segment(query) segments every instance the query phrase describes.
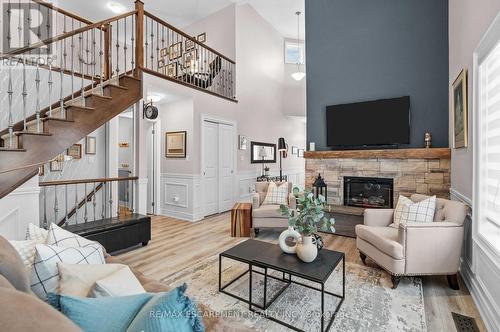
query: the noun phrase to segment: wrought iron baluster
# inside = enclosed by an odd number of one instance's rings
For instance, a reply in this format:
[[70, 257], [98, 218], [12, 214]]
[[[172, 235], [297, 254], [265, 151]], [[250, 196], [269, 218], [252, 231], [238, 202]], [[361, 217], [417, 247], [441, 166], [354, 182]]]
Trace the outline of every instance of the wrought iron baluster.
[[131, 19], [132, 23], [131, 34], [131, 46], [132, 48], [131, 55], [132, 53], [131, 57], [132, 75], [135, 76], [135, 69], [136, 71], [135, 64], [135, 15], [132, 15]]
[[23, 114], [23, 130], [27, 130], [27, 112], [26, 108], [27, 104], [27, 96], [26, 75], [26, 59], [23, 59], [22, 77], [23, 81], [22, 86], [22, 94]]
[[95, 54], [96, 49], [95, 30], [96, 29], [92, 29], [92, 52], [91, 61], [92, 71], [91, 76], [91, 88], [92, 92], [94, 88], [94, 79], [96, 76], [96, 52]]
[[104, 219], [105, 219], [106, 215], [105, 203], [106, 201], [106, 184], [105, 182], [100, 184], [102, 184], [101, 205], [102, 203], [101, 210], [101, 218]]
[[67, 227], [69, 223], [68, 218], [68, 186], [66, 183], [65, 188], [65, 227]]
[[97, 205], [96, 198], [96, 185], [94, 181], [93, 186], [93, 203], [92, 201], [93, 209], [93, 220], [96, 221], [96, 203]]
[[87, 183], [84, 183], [84, 222], [87, 223], [88, 221], [88, 211], [87, 204], [88, 200], [87, 193]]
[[80, 47], [79, 58], [80, 64], [81, 84], [81, 94], [82, 106], [85, 106], [84, 84], [84, 74], [83, 76], [84, 71], [83, 67], [84, 65], [83, 52], [83, 33], [80, 33], [79, 36]]
[[132, 183], [131, 188], [131, 212], [134, 213], [134, 187], [135, 181], [133, 180], [131, 180], [131, 185]]
[[159, 51], [160, 51], [159, 44], [159, 24], [160, 23], [156, 22], [156, 55], [157, 59], [156, 63], [158, 71], [160, 70], [159, 65], [160, 56]]
[[46, 229], [48, 228], [47, 219], [47, 213], [46, 215], [47, 208], [46, 195], [47, 197], [46, 188], [48, 187], [43, 187], [43, 199], [44, 211], [43, 220], [43, 224], [42, 224], [44, 229]]
[[9, 148], [13, 148], [14, 142], [14, 138], [13, 125], [14, 127], [12, 110], [13, 96], [12, 74], [12, 59], [8, 58], [9, 61], [8, 66], [8, 91], [7, 89], [8, 97], [8, 121], [9, 143]]
[[145, 31], [144, 46], [145, 57], [144, 60], [144, 65], [147, 69], [148, 53], [148, 44], [149, 46], [148, 37], [148, 24], [147, 22], [149, 18], [146, 15], [144, 18]]
[[127, 71], [127, 48], [128, 50], [127, 43], [127, 18], [126, 16], [123, 20], [124, 24], [124, 48], [123, 46], [124, 54], [124, 73], [128, 72]]
[[54, 186], [54, 221], [57, 222], [58, 218], [58, 214], [59, 208], [58, 203], [57, 190], [57, 186]]
[[112, 218], [113, 204], [113, 196], [112, 192], [113, 190], [112, 186], [112, 182], [109, 182], [109, 204], [110, 218]]
[[119, 70], [120, 72], [119, 63], [119, 47], [120, 49], [119, 40], [119, 21], [120, 20], [116, 21], [116, 59], [116, 76], [119, 77]]
[[52, 117], [52, 83], [53, 85], [52, 76], [52, 61], [47, 56], [47, 60], [49, 63], [48, 82], [48, 94], [49, 110], [48, 112], [50, 117]]
[[[91, 58], [89, 61], [89, 51], [90, 53], [89, 44], [89, 33], [88, 29], [85, 33], [86, 37], [85, 44], [86, 50], [85, 48], [86, 56], [86, 60], [85, 62], [86, 66], [86, 70], [85, 72], [88, 76], [89, 74], [89, 66], [91, 63]], [[83, 72], [82, 73], [83, 75]]]
[[60, 70], [60, 88], [59, 95], [60, 93], [59, 99], [60, 117], [61, 119], [65, 118], [64, 99], [63, 93], [64, 81], [64, 70], [66, 66], [66, 44], [64, 40], [60, 41], [61, 47], [61, 51]]
[[99, 60], [100, 66], [99, 70], [100, 74], [99, 73], [100, 79], [100, 89], [101, 95], [104, 95], [103, 84], [103, 77], [104, 73], [103, 68], [104, 68], [103, 59], [103, 32], [104, 34], [103, 26], [100, 27], [102, 28], [98, 31], [99, 35]]
[[[71, 38], [71, 42], [70, 46], [71, 50], [71, 97], [73, 100], [74, 96], [74, 47], [75, 49], [74, 40], [74, 35], [72, 35]], [[74, 20], [72, 17], [72, 30], [74, 30]]]
[[75, 224], [78, 224], [78, 211], [79, 207], [78, 196], [78, 184], [75, 184], [75, 203], [74, 201], [75, 207]]

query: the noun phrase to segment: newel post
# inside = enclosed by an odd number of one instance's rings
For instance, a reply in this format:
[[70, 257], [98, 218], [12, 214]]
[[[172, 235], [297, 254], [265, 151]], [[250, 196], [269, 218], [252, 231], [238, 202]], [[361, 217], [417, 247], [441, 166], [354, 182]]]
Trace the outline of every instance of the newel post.
[[135, 73], [135, 77], [140, 78], [141, 72], [144, 65], [144, 52], [143, 48], [144, 44], [144, 34], [143, 30], [144, 24], [144, 3], [139, 0], [135, 0], [135, 8], [137, 12], [136, 14], [137, 16], [135, 29], [136, 35], [136, 44], [135, 49], [136, 47], [135, 57], [136, 55], [135, 64], [136, 68]]

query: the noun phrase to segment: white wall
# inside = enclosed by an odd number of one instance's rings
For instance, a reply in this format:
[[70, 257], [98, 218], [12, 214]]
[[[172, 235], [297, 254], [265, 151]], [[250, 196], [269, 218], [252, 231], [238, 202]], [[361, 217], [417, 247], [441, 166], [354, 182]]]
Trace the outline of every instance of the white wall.
[[[467, 67], [469, 75], [468, 84], [469, 98], [468, 102], [469, 116], [469, 147], [464, 149], [452, 149], [451, 179], [452, 183], [452, 197], [471, 205], [473, 186], [472, 182], [473, 168], [473, 126], [472, 120], [473, 104], [472, 96], [473, 86], [473, 52], [495, 17], [500, 12], [500, 2], [496, 0], [454, 0], [449, 2], [449, 50], [450, 54], [449, 63], [449, 83], [450, 87], [461, 70]], [[489, 330], [494, 331], [500, 330], [500, 288], [498, 281], [500, 274], [500, 257], [478, 241], [473, 234], [473, 225], [475, 221], [473, 217], [467, 220], [461, 269], [462, 274]], [[453, 125], [451, 107], [450, 108], [450, 145], [453, 141]], [[451, 106], [451, 87], [450, 90], [450, 102]]]

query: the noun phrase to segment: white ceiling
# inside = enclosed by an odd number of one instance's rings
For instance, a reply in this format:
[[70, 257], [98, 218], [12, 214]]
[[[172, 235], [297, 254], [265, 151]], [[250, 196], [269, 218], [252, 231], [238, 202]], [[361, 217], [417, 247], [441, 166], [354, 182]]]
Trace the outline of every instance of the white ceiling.
[[[163, 19], [173, 25], [181, 28], [212, 14], [225, 7], [233, 3], [240, 4], [248, 3], [263, 17], [270, 23], [286, 38], [297, 38], [297, 22], [295, 14], [296, 11], [304, 12], [304, 4], [305, 0], [144, 0], [146, 10]], [[108, 0], [87, 0], [83, 1], [65, 0], [52, 1], [55, 5], [93, 21], [98, 21], [106, 19], [115, 15], [107, 6]], [[123, 5], [129, 10], [134, 10], [134, 0], [112, 0]], [[301, 15], [301, 39], [304, 38], [304, 15]]]

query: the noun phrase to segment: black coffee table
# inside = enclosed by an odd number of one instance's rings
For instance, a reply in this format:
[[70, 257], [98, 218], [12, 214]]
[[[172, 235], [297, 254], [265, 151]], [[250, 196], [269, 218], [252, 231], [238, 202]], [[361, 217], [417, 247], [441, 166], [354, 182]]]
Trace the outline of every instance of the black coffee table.
[[[275, 322], [297, 331], [303, 331], [296, 327], [269, 315], [266, 310], [292, 283], [318, 291], [321, 295], [321, 331], [327, 331], [331, 326], [337, 313], [342, 305], [345, 295], [345, 257], [344, 253], [324, 249], [320, 251], [314, 262], [306, 263], [299, 260], [297, 256], [283, 253], [277, 245], [250, 239], [220, 254], [219, 259], [219, 291], [234, 297], [248, 304], [250, 310], [259, 314]], [[221, 285], [221, 265], [223, 257], [233, 259], [248, 264], [248, 269], [224, 286]], [[343, 269], [342, 288], [342, 296], [325, 290], [325, 283], [341, 261]], [[249, 282], [249, 299], [244, 299], [234, 294], [229, 293], [224, 289], [251, 271]], [[253, 273], [264, 275], [263, 305], [252, 302], [252, 277]], [[333, 314], [325, 329], [325, 294], [339, 298], [339, 302], [333, 310], [328, 310]], [[282, 282], [284, 286], [267, 302], [267, 291], [268, 277]], [[319, 284], [319, 288], [300, 282], [296, 279], [304, 279]], [[268, 270], [283, 272], [281, 278], [269, 274]], [[257, 271], [254, 267], [261, 268], [265, 272]]]

